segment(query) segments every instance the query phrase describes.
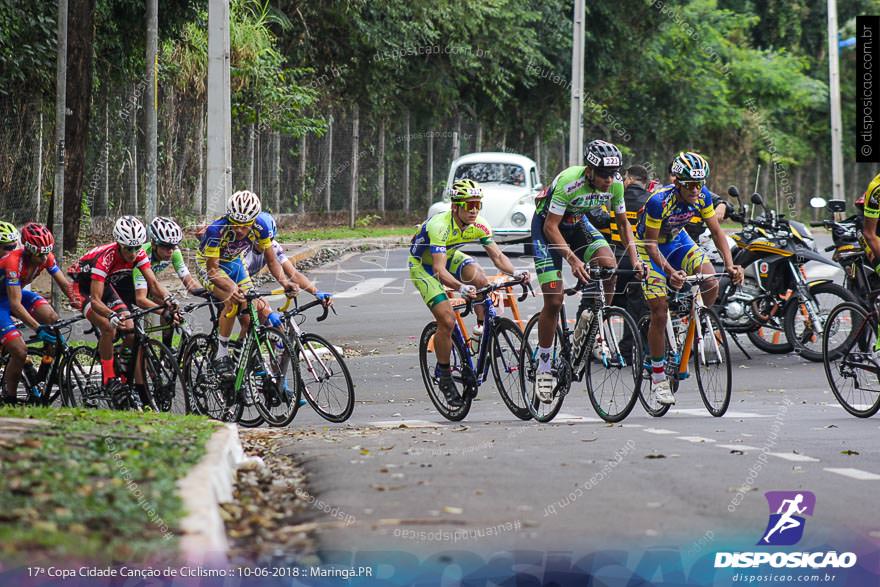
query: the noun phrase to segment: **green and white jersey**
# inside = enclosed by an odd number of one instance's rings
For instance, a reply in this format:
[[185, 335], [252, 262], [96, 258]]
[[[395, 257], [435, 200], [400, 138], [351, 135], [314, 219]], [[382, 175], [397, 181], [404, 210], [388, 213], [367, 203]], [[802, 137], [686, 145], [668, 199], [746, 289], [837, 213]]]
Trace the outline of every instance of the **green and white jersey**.
[[[176, 246], [170, 259], [166, 261], [161, 261], [154, 256], [152, 249], [152, 244], [148, 242], [143, 247], [149, 259], [153, 271], [157, 276], [165, 269], [172, 265], [176, 273], [181, 280], [185, 279], [190, 273], [183, 258], [181, 250]], [[148, 289], [147, 281], [139, 269], [135, 268], [132, 273], [135, 289]]]
[[619, 177], [614, 179], [608, 192], [601, 191], [591, 186], [586, 176], [586, 166], [573, 166], [564, 170], [554, 179], [545, 196], [538, 200], [535, 212], [545, 218], [548, 212], [562, 216], [564, 223], [575, 223], [585, 214], [591, 210], [600, 208], [604, 206], [610, 211], [626, 213], [623, 184]]

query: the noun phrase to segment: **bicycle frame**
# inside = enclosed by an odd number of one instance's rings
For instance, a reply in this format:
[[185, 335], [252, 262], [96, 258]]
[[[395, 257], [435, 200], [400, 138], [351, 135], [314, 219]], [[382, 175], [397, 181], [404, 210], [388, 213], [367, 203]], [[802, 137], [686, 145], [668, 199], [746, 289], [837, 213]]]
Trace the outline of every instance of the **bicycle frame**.
[[[691, 307], [688, 317], [688, 329], [682, 345], [682, 351], [679, 357], [679, 363], [677, 367], [677, 372], [679, 376], [687, 374], [687, 368], [695, 342], [700, 353], [700, 359], [705, 362], [705, 352], [702, 333], [696, 329], [697, 322], [696, 317], [698, 309], [705, 308], [698, 280], [691, 279], [691, 294], [692, 298]], [[678, 353], [678, 344], [673, 327], [671, 310], [667, 309], [666, 335], [673, 353]], [[713, 336], [713, 342], [715, 346], [716, 356], [721, 357], [718, 346], [718, 341]]]
[[[480, 342], [476, 366], [474, 365], [470, 352], [463, 352], [463, 376], [472, 379], [472, 383], [478, 387], [484, 383], [487, 379], [490, 365], [487, 359], [489, 350], [489, 342], [494, 331], [494, 322], [497, 316], [491, 296], [487, 296], [481, 303], [485, 308], [484, 330]], [[456, 311], [457, 323], [452, 332], [453, 343], [457, 345], [459, 349], [467, 350], [466, 337], [460, 328], [461, 314]]]

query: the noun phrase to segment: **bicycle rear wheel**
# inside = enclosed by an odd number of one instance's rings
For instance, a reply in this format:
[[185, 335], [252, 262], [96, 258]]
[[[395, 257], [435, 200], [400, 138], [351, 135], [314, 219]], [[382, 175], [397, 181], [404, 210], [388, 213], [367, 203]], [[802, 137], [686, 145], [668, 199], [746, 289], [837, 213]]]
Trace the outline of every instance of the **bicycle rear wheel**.
[[[793, 297], [786, 307], [784, 321], [786, 335], [793, 344], [795, 351], [807, 360], [818, 362], [823, 360], [823, 341], [822, 332], [819, 325], [813, 323], [812, 318], [809, 314], [805, 301], [797, 297]], [[842, 302], [856, 301], [854, 295], [840, 285], [829, 282], [812, 285], [809, 290], [817, 309], [819, 319], [826, 319], [832, 309]], [[832, 351], [837, 350], [829, 346]]]
[[114, 409], [113, 399], [106, 394], [102, 383], [102, 370], [97, 348], [85, 346], [70, 349], [63, 367], [63, 392], [66, 397], [65, 404], [72, 407], [81, 406], [93, 408]]
[[620, 422], [630, 414], [637, 400], [642, 381], [642, 370], [643, 356], [640, 336], [635, 322], [626, 310], [615, 307], [606, 307], [601, 310], [602, 321], [593, 352], [587, 348], [583, 361], [586, 361], [586, 385], [591, 404], [599, 416], [607, 422]]
[[[27, 347], [27, 355], [17, 385], [16, 396], [20, 402], [26, 401], [34, 405], [50, 406], [58, 399], [60, 392], [60, 386], [54, 385], [51, 390], [51, 395], [41, 395], [37, 397], [28, 387], [25, 372], [29, 373], [32, 385], [39, 386], [38, 393], [45, 394], [45, 390], [49, 387], [45, 380], [50, 373], [46, 373], [43, 381], [38, 381], [37, 374], [42, 361], [43, 351], [35, 347]], [[0, 390], [5, 394], [7, 367], [10, 356], [4, 352], [0, 356]]]
[[568, 361], [560, 356], [562, 346], [561, 342], [563, 334], [561, 330], [557, 325], [552, 346], [553, 364], [552, 371], [558, 380], [553, 392], [552, 401], [546, 403], [541, 401], [535, 393], [534, 386], [538, 363], [537, 355], [538, 349], [538, 323], [540, 312], [531, 317], [525, 328], [519, 354], [520, 392], [530, 414], [536, 421], [544, 423], [551, 421], [559, 412], [571, 381], [571, 369]]
[[433, 350], [429, 350], [429, 345], [436, 333], [437, 327], [436, 322], [432, 321], [425, 326], [421, 335], [419, 345], [419, 359], [423, 380], [430, 399], [440, 414], [445, 418], [451, 421], [462, 421], [467, 415], [472, 405], [472, 395], [464, 388], [462, 383], [463, 379], [464, 351], [453, 342], [450, 358], [450, 367], [453, 378], [462, 397], [462, 406], [457, 408], [450, 406], [439, 387], [439, 382], [434, 373], [436, 359]]
[[[656, 399], [651, 391], [651, 371], [650, 352], [647, 337], [648, 330], [650, 323], [650, 315], [645, 315], [639, 321], [639, 331], [642, 336], [642, 343], [644, 351], [643, 368], [643, 383], [639, 388], [639, 399], [643, 407], [648, 414], [654, 417], [663, 417], [670, 409], [672, 405], [666, 404], [662, 404]], [[673, 376], [668, 378], [672, 392], [675, 393], [679, 385], [679, 380]], [[670, 348], [668, 338], [664, 334], [665, 348], [665, 353], [668, 358], [670, 352]]]
[[861, 305], [854, 302], [844, 302], [833, 309], [827, 318], [823, 340], [823, 360], [825, 372], [832, 392], [845, 410], [856, 417], [866, 418], [875, 415], [880, 407], [880, 367], [873, 355], [877, 334], [877, 322], [875, 317], [869, 314]]
[[716, 417], [723, 416], [727, 410], [731, 399], [732, 375], [729, 347], [725, 331], [716, 313], [711, 308], [699, 308], [696, 316], [701, 335], [699, 344], [694, 340], [693, 356], [697, 382], [703, 402], [710, 414]]
[[352, 414], [354, 406], [354, 384], [342, 354], [326, 339], [314, 333], [305, 333], [300, 337], [298, 346], [300, 362], [299, 368], [302, 379], [304, 397], [316, 412], [323, 418], [331, 422], [338, 423], [346, 421]]
[[273, 327], [261, 327], [259, 331], [260, 345], [252, 344], [243, 392], [250, 394], [259, 413], [268, 424], [275, 427], [287, 426], [298, 412], [302, 381], [299, 369], [298, 354], [295, 347], [281, 330]]
[[518, 326], [508, 318], [496, 318], [492, 327], [493, 331], [491, 346], [491, 366], [496, 386], [503, 401], [512, 414], [521, 420], [529, 420], [532, 416], [524, 400], [519, 388], [519, 352], [522, 342], [522, 334]]
[[210, 335], [201, 333], [191, 336], [183, 353], [183, 371], [182, 376], [186, 393], [190, 396], [190, 405], [193, 412], [219, 421], [239, 421], [245, 406], [231, 389], [231, 383], [222, 381], [213, 364], [216, 353], [217, 339]]

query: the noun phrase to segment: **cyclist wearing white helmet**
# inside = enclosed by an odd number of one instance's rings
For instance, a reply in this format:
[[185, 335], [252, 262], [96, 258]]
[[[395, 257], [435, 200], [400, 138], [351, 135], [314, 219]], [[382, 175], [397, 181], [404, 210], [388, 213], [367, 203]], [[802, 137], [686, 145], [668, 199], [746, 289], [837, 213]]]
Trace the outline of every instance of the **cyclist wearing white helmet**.
[[[199, 280], [203, 286], [225, 305], [220, 317], [218, 327], [219, 342], [216, 368], [227, 377], [232, 374], [232, 363], [228, 355], [228, 343], [234, 323], [234, 318], [228, 318], [235, 306], [245, 301], [244, 293], [254, 287], [240, 255], [251, 248], [251, 234], [263, 251], [269, 270], [290, 297], [297, 294], [300, 288], [286, 276], [271, 247], [270, 228], [263, 219], [258, 218], [261, 208], [259, 196], [247, 190], [234, 193], [227, 202], [226, 215], [209, 224], [201, 234], [199, 249], [196, 256]], [[268, 316], [268, 308], [264, 300], [256, 300], [257, 309], [261, 316]], [[248, 318], [246, 313], [240, 313], [239, 318], [244, 324]]]
[[[135, 216], [122, 216], [116, 222], [113, 230], [114, 242], [95, 247], [82, 256], [68, 271], [77, 284], [79, 294], [85, 298], [82, 310], [84, 315], [100, 332], [98, 347], [102, 366], [102, 380], [110, 397], [114, 397], [121, 385], [115, 374], [113, 360], [113, 342], [118, 328], [132, 329], [134, 324], [127, 318], [129, 307], [135, 305], [145, 308], [157, 308], [157, 304], [148, 299], [136, 300], [132, 274], [136, 267], [140, 271], [149, 289], [164, 301], [170, 301], [170, 295], [157, 280], [146, 252], [142, 247], [147, 238], [146, 228]], [[142, 369], [136, 370], [136, 388], [142, 392], [143, 378]]]

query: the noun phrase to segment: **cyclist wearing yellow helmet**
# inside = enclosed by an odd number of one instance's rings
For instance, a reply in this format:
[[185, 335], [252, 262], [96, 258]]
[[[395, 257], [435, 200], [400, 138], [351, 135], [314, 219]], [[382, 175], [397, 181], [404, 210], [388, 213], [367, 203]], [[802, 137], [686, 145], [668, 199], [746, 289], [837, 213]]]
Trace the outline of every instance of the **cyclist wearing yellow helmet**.
[[[448, 404], [454, 408], [462, 405], [461, 397], [453, 381], [449, 365], [452, 342], [451, 336], [455, 321], [454, 313], [443, 286], [459, 291], [463, 297], [473, 298], [477, 289], [488, 285], [488, 280], [483, 270], [475, 260], [457, 249], [463, 245], [478, 242], [484, 247], [491, 261], [503, 273], [513, 276], [515, 272], [513, 264], [492, 239], [492, 230], [479, 212], [482, 206], [482, 189], [474, 180], [462, 179], [454, 182], [451, 191], [451, 210], [435, 215], [423, 223], [412, 240], [409, 259], [410, 276], [437, 322], [437, 330], [434, 341], [437, 364], [435, 375]], [[475, 308], [479, 324], [483, 324], [484, 308], [478, 304]], [[529, 272], [518, 274], [524, 281], [529, 279]]]
[[20, 234], [17, 228], [13, 224], [4, 221], [0, 221], [0, 256], [2, 256], [9, 252], [18, 248], [20, 239]]

